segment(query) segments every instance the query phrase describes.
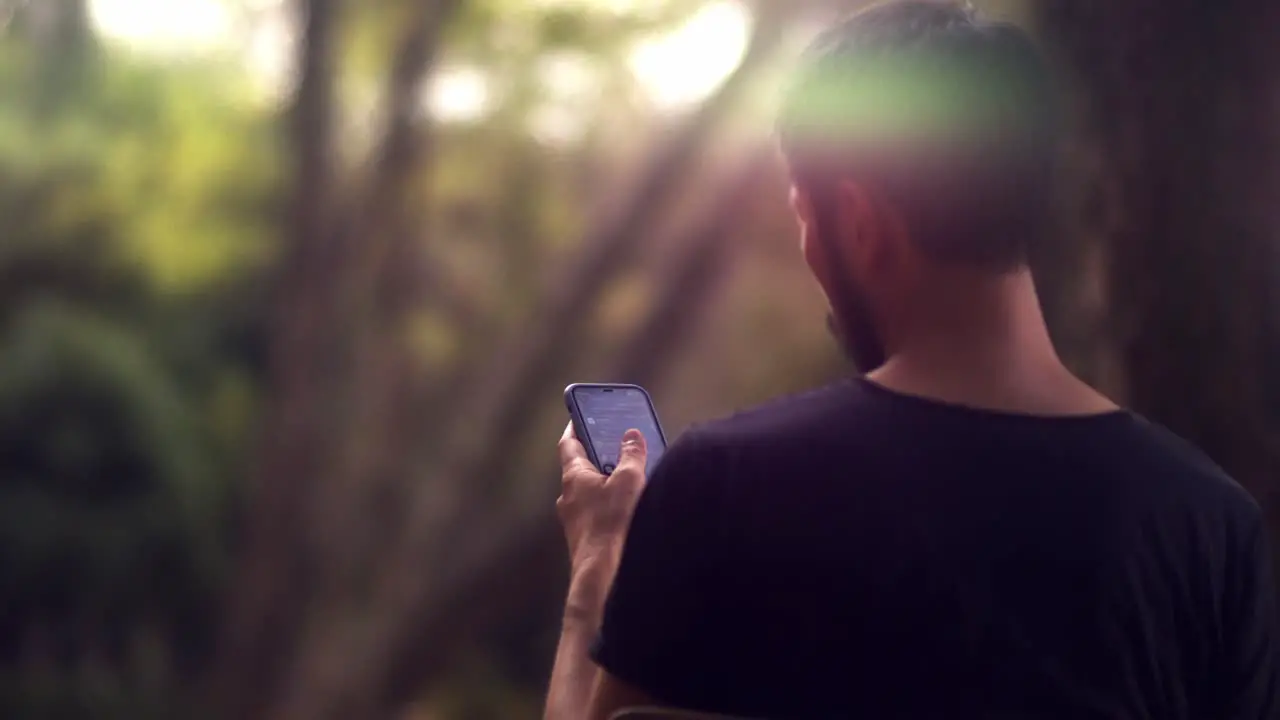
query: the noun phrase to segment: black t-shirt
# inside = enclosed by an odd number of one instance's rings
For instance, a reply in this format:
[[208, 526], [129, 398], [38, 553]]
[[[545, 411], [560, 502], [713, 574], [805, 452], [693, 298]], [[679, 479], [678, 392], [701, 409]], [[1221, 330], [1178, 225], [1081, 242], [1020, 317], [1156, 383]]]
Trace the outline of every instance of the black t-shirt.
[[967, 408], [896, 393], [862, 380], [843, 383], [690, 430], [671, 446], [639, 500], [593, 657], [603, 668], [669, 706], [759, 718], [1215, 718], [1262, 718], [1277, 716], [1277, 614], [1266, 533], [1258, 504], [1217, 467], [1181, 439], [1129, 412], [1079, 417], [1034, 417]]

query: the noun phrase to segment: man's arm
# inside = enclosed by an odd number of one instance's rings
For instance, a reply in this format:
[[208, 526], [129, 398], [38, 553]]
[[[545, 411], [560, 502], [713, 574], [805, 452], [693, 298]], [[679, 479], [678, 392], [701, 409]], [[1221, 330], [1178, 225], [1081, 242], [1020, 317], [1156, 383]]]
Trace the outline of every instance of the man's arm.
[[[709, 510], [706, 489], [711, 467], [701, 446], [688, 433], [670, 447], [644, 488], [643, 447], [625, 447], [618, 469], [605, 481], [581, 469], [586, 457], [578, 460], [581, 445], [568, 434], [560, 449], [565, 482], [560, 507], [572, 558], [571, 583], [545, 716], [549, 720], [605, 719], [624, 707], [697, 702], [690, 689], [699, 687], [709, 649], [699, 636], [706, 630], [709, 559], [716, 518]], [[623, 502], [630, 482], [637, 482], [636, 501]], [[626, 508], [620, 530], [617, 514]]]
[[611, 676], [599, 668], [590, 658], [590, 649], [599, 630], [607, 588], [611, 585], [617, 566], [620, 547], [614, 552], [611, 548], [598, 564], [583, 568], [572, 578], [544, 716], [548, 720], [570, 720], [574, 719], [605, 720], [623, 708], [654, 704], [651, 698], [638, 689]]
[[1280, 620], [1274, 575], [1274, 561], [1262, 513], [1258, 509], [1236, 555], [1238, 569], [1230, 579], [1230, 602], [1225, 609], [1227, 614], [1227, 654], [1224, 665], [1225, 679], [1218, 716], [1235, 720], [1263, 720], [1280, 716]]
[[644, 483], [647, 449], [644, 438], [634, 429], [624, 436], [618, 466], [609, 477], [598, 472], [590, 463], [570, 424], [559, 443], [562, 472], [562, 495], [556, 503], [569, 547], [571, 580], [544, 716], [548, 720], [583, 720], [609, 717], [620, 708], [648, 702], [645, 695], [610, 677], [591, 661], [590, 648], [602, 621], [606, 597], [617, 573], [627, 528]]

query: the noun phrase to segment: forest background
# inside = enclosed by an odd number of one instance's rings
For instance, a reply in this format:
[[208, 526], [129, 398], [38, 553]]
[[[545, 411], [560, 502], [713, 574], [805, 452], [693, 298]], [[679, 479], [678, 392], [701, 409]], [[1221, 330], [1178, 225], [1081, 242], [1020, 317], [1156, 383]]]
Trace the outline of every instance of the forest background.
[[[537, 714], [556, 637], [567, 564], [552, 507], [557, 488], [553, 445], [566, 421], [559, 393], [572, 380], [635, 382], [650, 387], [671, 436], [689, 425], [847, 372], [823, 324], [824, 304], [799, 255], [769, 123], [779, 79], [815, 29], [863, 3], [826, 0], [0, 0], [0, 639], [0, 716], [28, 718], [506, 718]], [[1280, 403], [1277, 274], [1280, 263], [1280, 5], [1251, 2], [988, 0], [979, 9], [1025, 26], [1042, 41], [1069, 92], [1056, 242], [1035, 265], [1059, 350], [1088, 380], [1198, 444], [1251, 490], [1280, 529]]]

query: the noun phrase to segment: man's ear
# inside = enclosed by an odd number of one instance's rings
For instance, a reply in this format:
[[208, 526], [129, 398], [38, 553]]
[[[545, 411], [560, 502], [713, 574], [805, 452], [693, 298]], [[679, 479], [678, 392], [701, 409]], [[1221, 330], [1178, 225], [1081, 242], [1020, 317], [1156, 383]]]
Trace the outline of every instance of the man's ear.
[[883, 197], [854, 181], [845, 181], [840, 184], [838, 193], [841, 224], [846, 230], [842, 239], [850, 259], [860, 267], [874, 272], [881, 276], [894, 272], [893, 268], [905, 260], [910, 251], [906, 229], [891, 206], [885, 202]]
[[790, 190], [790, 206], [802, 230], [812, 226], [814, 221], [814, 212], [812, 202], [808, 193], [793, 183]]
[[847, 180], [840, 183], [837, 196], [840, 223], [844, 231], [841, 240], [844, 244], [844, 251], [850, 260], [863, 267], [871, 267], [875, 265], [882, 251], [882, 236], [877, 210], [871, 194], [861, 184]]
[[812, 197], [807, 191], [793, 184], [790, 195], [790, 203], [799, 225], [800, 233], [800, 246], [803, 257], [821, 286], [825, 289], [828, 287], [830, 268], [826, 249], [817, 237], [817, 232], [830, 232], [830, 229], [819, 229], [817, 219], [817, 215]]

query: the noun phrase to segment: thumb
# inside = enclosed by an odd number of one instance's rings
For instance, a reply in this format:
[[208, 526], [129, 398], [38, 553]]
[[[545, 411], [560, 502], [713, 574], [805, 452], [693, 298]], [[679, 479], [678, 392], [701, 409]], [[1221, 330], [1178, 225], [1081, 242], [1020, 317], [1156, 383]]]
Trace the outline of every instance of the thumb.
[[632, 468], [643, 471], [647, 457], [647, 448], [645, 439], [639, 430], [631, 429], [623, 435], [619, 460], [618, 469]]

